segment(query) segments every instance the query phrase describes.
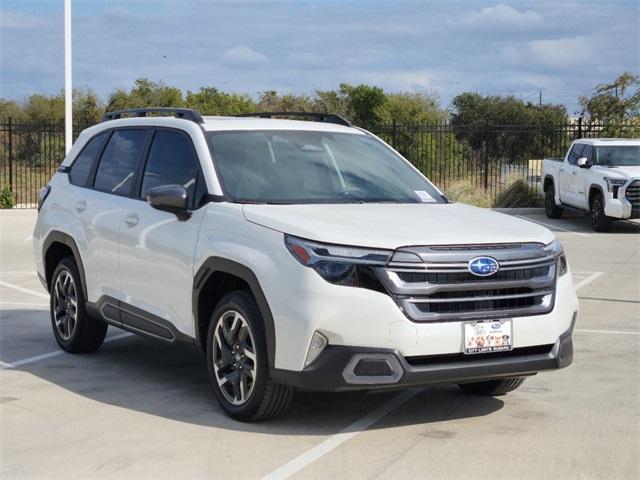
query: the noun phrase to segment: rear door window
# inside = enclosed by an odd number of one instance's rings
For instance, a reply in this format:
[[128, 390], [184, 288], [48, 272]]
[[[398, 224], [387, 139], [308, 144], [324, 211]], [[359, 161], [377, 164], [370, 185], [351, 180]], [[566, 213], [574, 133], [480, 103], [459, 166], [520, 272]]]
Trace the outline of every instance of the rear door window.
[[110, 132], [104, 132], [90, 139], [81, 152], [74, 161], [69, 172], [69, 180], [73, 185], [82, 186], [86, 186], [90, 173], [99, 157], [105, 142]]
[[144, 148], [148, 134], [148, 129], [120, 129], [114, 131], [104, 151], [97, 170], [94, 184], [94, 188], [111, 193], [122, 195], [130, 195], [141, 155]]

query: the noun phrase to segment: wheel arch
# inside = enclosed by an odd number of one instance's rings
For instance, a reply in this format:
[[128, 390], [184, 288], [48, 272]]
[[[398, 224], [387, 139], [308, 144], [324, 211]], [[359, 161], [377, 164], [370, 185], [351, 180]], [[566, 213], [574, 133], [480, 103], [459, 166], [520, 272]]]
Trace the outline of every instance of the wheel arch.
[[53, 273], [59, 261], [70, 254], [74, 259], [79, 271], [81, 286], [85, 301], [88, 301], [86, 280], [84, 268], [79, 250], [75, 241], [71, 236], [63, 232], [57, 231], [52, 231], [46, 237], [43, 243], [42, 254], [44, 265], [45, 279], [48, 291], [50, 290]]
[[596, 184], [591, 184], [589, 188], [588, 203], [589, 208], [591, 207], [591, 203], [593, 198], [596, 193], [600, 193], [602, 196], [603, 201], [605, 201], [605, 196], [604, 191], [600, 185]]
[[545, 192], [550, 188], [548, 187], [553, 186], [555, 189], [555, 184], [553, 176], [549, 174], [548, 174], [544, 177], [543, 184], [543, 191]]
[[192, 298], [192, 307], [194, 319], [194, 329], [197, 343], [204, 346], [205, 336], [210, 316], [218, 300], [225, 294], [233, 290], [242, 289], [250, 291], [256, 301], [264, 322], [268, 360], [271, 369], [275, 364], [275, 330], [273, 317], [266, 298], [255, 273], [248, 267], [235, 261], [220, 257], [211, 257], [204, 261], [194, 278]]

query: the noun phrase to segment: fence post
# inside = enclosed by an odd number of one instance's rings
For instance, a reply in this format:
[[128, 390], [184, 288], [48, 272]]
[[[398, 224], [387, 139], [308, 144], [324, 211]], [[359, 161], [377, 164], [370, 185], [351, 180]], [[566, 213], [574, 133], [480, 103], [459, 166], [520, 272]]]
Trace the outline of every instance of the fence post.
[[582, 138], [582, 127], [583, 119], [581, 115], [578, 119], [578, 135], [577, 139]]
[[484, 191], [487, 192], [488, 188], [488, 178], [489, 174], [488, 167], [488, 154], [487, 149], [486, 140], [484, 140], [482, 145], [483, 149], [484, 179]]
[[12, 174], [13, 166], [13, 132], [12, 117], [8, 117], [8, 157], [9, 179], [9, 188], [12, 193], [13, 191], [13, 172]]
[[397, 120], [394, 118], [392, 121], [392, 146], [395, 150], [397, 147]]

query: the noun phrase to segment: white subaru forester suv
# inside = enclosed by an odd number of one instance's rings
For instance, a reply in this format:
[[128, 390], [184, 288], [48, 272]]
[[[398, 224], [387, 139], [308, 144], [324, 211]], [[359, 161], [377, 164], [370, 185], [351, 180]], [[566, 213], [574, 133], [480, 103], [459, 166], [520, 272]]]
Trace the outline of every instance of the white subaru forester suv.
[[187, 109], [140, 109], [108, 113], [102, 123], [84, 130], [50, 182], [41, 192], [33, 243], [38, 273], [50, 296], [51, 320], [56, 341], [67, 353], [92, 352], [101, 346], [109, 324], [171, 344], [182, 340], [204, 350], [215, 396], [226, 413], [245, 422], [266, 419], [285, 411], [296, 389], [334, 391], [399, 388], [432, 383], [454, 383], [473, 394], [500, 395], [517, 388], [529, 374], [565, 367], [572, 362], [572, 336], [579, 308], [562, 245], [544, 227], [502, 214], [448, 201], [424, 176], [381, 139], [333, 114], [302, 114], [315, 122], [271, 118], [282, 114], [256, 114], [252, 117], [204, 117]]

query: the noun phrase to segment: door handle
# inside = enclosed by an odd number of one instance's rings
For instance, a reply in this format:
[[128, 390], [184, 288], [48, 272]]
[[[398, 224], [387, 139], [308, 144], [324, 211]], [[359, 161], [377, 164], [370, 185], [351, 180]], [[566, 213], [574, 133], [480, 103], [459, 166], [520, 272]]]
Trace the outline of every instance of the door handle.
[[572, 175], [577, 175], [577, 172], [572, 172]]
[[560, 168], [559, 171], [560, 172], [564, 172], [564, 169]]
[[85, 200], [79, 200], [75, 202], [75, 208], [77, 212], [82, 212], [86, 210], [87, 206], [87, 204]]
[[134, 212], [129, 211], [125, 211], [124, 214], [124, 222], [128, 224], [130, 226], [134, 226], [138, 224], [139, 220], [138, 215]]

